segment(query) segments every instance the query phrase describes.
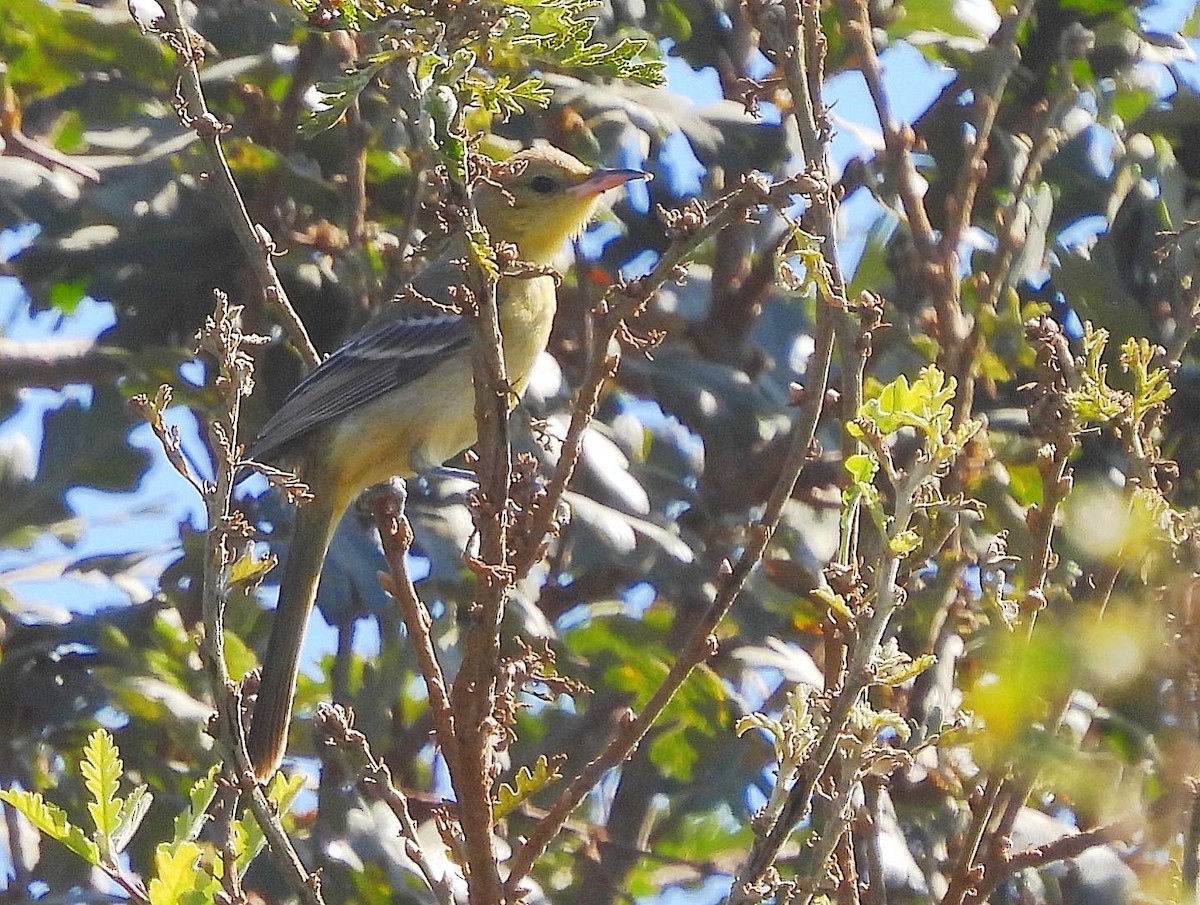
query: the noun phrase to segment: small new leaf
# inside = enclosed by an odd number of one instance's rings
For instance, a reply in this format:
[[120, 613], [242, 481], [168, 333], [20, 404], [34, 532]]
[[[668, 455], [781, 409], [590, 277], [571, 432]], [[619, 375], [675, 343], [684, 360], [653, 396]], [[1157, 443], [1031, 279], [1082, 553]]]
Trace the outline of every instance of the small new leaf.
[[331, 128], [339, 122], [350, 107], [379, 71], [395, 59], [397, 54], [391, 50], [371, 55], [357, 67], [346, 71], [340, 76], [318, 83], [315, 87], [321, 98], [319, 105], [296, 127], [302, 136], [311, 137]]
[[843, 596], [835, 593], [830, 588], [818, 587], [812, 591], [812, 596], [849, 622], [853, 622], [855, 618]]
[[903, 557], [909, 555], [921, 546], [921, 536], [915, 531], [910, 529], [900, 533], [888, 540], [889, 551], [893, 556]]
[[396, 12], [397, 8], [394, 4], [375, 0], [293, 0], [293, 5], [306, 16], [309, 26], [327, 31], [340, 30], [361, 31], [364, 21], [373, 22]]
[[863, 485], [871, 485], [879, 468], [879, 463], [873, 456], [865, 454], [853, 454], [845, 460], [844, 467], [856, 484]]
[[816, 297], [826, 301], [835, 299], [832, 281], [832, 273], [823, 253], [821, 239], [802, 229], [798, 223], [788, 218], [789, 232], [788, 240], [780, 247], [776, 257], [776, 274], [779, 285], [788, 292], [804, 297]]
[[467, 236], [472, 262], [482, 273], [489, 283], [493, 283], [499, 279], [500, 273], [494, 249], [491, 245], [486, 230], [468, 231]]
[[896, 687], [914, 678], [936, 662], [936, 657], [926, 653], [914, 659], [900, 649], [896, 638], [891, 638], [877, 649], [872, 661], [872, 666], [874, 673], [874, 684], [890, 687]]
[[269, 555], [259, 558], [254, 556], [252, 549], [239, 557], [230, 568], [227, 578], [227, 586], [231, 588], [244, 584], [252, 586], [258, 583], [276, 564], [276, 558]]
[[111, 851], [117, 855], [126, 848], [147, 814], [153, 801], [153, 795], [148, 791], [148, 787], [144, 784], [136, 787], [121, 804], [117, 826], [110, 836]]
[[646, 39], [624, 38], [612, 46], [593, 41], [592, 34], [597, 20], [584, 14], [599, 5], [590, 0], [516, 0], [507, 4], [505, 19], [497, 34], [497, 39], [536, 57], [552, 60], [565, 67], [590, 70], [594, 74], [621, 79], [630, 79], [651, 87], [661, 85], [665, 80], [665, 67], [660, 61], [643, 59], [655, 50]]
[[493, 811], [494, 819], [499, 820], [507, 816], [533, 795], [562, 777], [561, 768], [565, 761], [565, 757], [557, 756], [550, 759], [543, 755], [535, 761], [532, 771], [528, 766], [521, 766], [515, 777], [515, 787], [506, 783], [500, 785]]
[[512, 116], [525, 112], [527, 106], [547, 108], [552, 97], [552, 91], [544, 86], [542, 81], [533, 77], [529, 77], [514, 85], [508, 76], [499, 76], [493, 82], [471, 76], [463, 81], [463, 85], [477, 105], [487, 112], [497, 116], [506, 121]]
[[[235, 821], [235, 832], [239, 842], [239, 849], [237, 853], [236, 866], [239, 873], [243, 873], [265, 845], [265, 837], [253, 814], [247, 808], [240, 821]], [[304, 778], [301, 774], [286, 778], [283, 773], [277, 772], [268, 787], [267, 797], [280, 815], [285, 814], [296, 797], [304, 786]]]
[[186, 841], [192, 841], [198, 837], [207, 819], [207, 811], [216, 793], [216, 779], [220, 769], [219, 765], [215, 765], [194, 783], [189, 793], [189, 806], [185, 811], [177, 815], [174, 821], [174, 832], [172, 844], [177, 846]]

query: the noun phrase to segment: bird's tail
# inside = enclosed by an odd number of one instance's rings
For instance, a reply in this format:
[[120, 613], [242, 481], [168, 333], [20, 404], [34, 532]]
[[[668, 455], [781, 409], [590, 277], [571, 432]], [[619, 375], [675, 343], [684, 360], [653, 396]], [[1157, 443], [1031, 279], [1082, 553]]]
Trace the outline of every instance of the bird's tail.
[[257, 777], [264, 782], [278, 769], [285, 750], [301, 649], [315, 598], [323, 563], [340, 511], [336, 505], [319, 495], [298, 509], [293, 540], [288, 553], [280, 586], [279, 599], [263, 664], [261, 681], [247, 742], [249, 757]]

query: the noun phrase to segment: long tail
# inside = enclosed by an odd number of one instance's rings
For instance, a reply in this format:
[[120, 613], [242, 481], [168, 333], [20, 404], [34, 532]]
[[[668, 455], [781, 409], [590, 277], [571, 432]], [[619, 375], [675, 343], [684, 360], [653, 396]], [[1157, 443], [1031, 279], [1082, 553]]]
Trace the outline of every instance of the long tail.
[[278, 603], [263, 665], [261, 683], [247, 741], [248, 753], [257, 777], [264, 782], [278, 769], [286, 747], [300, 654], [324, 561], [341, 508], [319, 495], [298, 510], [294, 536], [281, 579]]

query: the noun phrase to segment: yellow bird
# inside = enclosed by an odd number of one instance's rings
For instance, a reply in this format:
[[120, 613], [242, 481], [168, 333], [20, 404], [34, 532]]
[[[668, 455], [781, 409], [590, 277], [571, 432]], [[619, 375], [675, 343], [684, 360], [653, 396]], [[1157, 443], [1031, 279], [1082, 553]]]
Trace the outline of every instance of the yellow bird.
[[[328, 546], [338, 521], [362, 489], [395, 475], [409, 476], [439, 465], [476, 441], [472, 371], [472, 329], [462, 316], [430, 310], [416, 314], [399, 305], [372, 322], [314, 370], [294, 390], [248, 450], [251, 458], [289, 467], [308, 484], [314, 497], [298, 511], [293, 543], [287, 557], [248, 740], [249, 754], [257, 776], [265, 780], [277, 770], [285, 750], [300, 652]], [[482, 183], [474, 195], [479, 217], [493, 240], [515, 244], [522, 260], [547, 265], [568, 238], [578, 235], [592, 218], [602, 193], [646, 174], [633, 170], [592, 170], [573, 157], [549, 146], [520, 152], [493, 169], [493, 184]], [[556, 308], [556, 287], [550, 275], [526, 279], [502, 278], [497, 286], [498, 312], [508, 379], [517, 394], [523, 391], [536, 358], [547, 346]], [[462, 270], [443, 257], [416, 276], [412, 285], [420, 294], [444, 304], [451, 301], [449, 287], [464, 282]]]

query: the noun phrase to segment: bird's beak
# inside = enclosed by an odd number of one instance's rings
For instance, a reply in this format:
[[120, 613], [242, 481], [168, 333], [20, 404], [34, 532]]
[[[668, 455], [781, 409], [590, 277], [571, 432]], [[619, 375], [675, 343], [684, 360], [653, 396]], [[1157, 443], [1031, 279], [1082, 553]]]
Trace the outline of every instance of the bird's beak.
[[648, 180], [652, 179], [652, 174], [638, 170], [628, 169], [602, 169], [594, 171], [585, 181], [566, 190], [568, 194], [582, 198], [588, 198], [597, 196], [610, 189], [615, 188], [635, 179]]

